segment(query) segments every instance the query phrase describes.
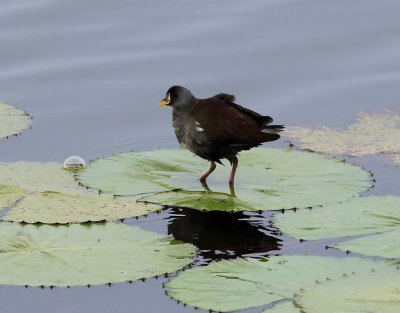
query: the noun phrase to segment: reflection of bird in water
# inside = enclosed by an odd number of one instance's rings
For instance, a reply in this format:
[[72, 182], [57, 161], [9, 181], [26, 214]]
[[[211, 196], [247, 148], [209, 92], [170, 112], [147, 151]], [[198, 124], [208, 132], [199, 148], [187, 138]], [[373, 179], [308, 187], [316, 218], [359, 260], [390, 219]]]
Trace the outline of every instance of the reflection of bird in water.
[[237, 153], [243, 150], [248, 150], [265, 142], [277, 140], [280, 136], [278, 132], [283, 131], [284, 125], [268, 125], [274, 120], [268, 116], [263, 116], [253, 111], [234, 103], [235, 96], [222, 93], [206, 99], [196, 99], [189, 90], [180, 86], [173, 86], [167, 91], [166, 96], [160, 103], [160, 105], [170, 105], [173, 109], [173, 125], [178, 141], [183, 144], [191, 151], [197, 155], [211, 162], [210, 169], [199, 179], [204, 182], [208, 176], [215, 170], [216, 166], [215, 162], [220, 163], [220, 159], [226, 158], [230, 161], [232, 168], [229, 183], [233, 185], [236, 169], [238, 164]]
[[200, 249], [199, 254], [204, 257], [212, 259], [231, 258], [247, 254], [258, 253], [263, 253], [274, 250], [280, 250], [280, 245], [279, 240], [273, 236], [273, 231], [256, 224], [256, 220], [253, 224], [249, 217], [241, 212], [233, 213], [218, 211], [203, 212], [198, 210], [181, 208], [172, 208], [168, 226], [168, 233], [173, 235], [177, 240], [181, 240], [195, 245]]

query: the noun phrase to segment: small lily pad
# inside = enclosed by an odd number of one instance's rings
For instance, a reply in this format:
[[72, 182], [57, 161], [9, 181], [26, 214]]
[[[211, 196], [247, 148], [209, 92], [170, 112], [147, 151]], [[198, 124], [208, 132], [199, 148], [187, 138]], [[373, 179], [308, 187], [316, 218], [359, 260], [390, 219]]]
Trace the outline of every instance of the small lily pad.
[[77, 224], [59, 226], [45, 225], [22, 225], [18, 223], [1, 222], [0, 227], [0, 284], [39, 286], [58, 286], [91, 285], [131, 281], [176, 271], [191, 263], [195, 250], [192, 245], [172, 241], [172, 237], [167, 237], [135, 227], [115, 223]]
[[[301, 294], [304, 289], [316, 289], [327, 281], [340, 279], [347, 276], [350, 280], [362, 277], [373, 279], [377, 273], [389, 278], [397, 283], [385, 284], [385, 281], [378, 281], [380, 286], [390, 286], [386, 290], [381, 292], [379, 298], [383, 299], [388, 295], [398, 294], [400, 278], [400, 272], [396, 265], [389, 262], [354, 257], [350, 258], [343, 258], [308, 256], [273, 256], [261, 259], [237, 259], [233, 261], [222, 260], [203, 267], [195, 267], [185, 271], [172, 278], [165, 286], [168, 294], [177, 300], [189, 305], [216, 311], [226, 312], [264, 305], [278, 301], [293, 299], [296, 295]], [[321, 312], [317, 310], [305, 312]], [[360, 298], [361, 305], [364, 299]]]
[[239, 158], [239, 167], [233, 192], [228, 188], [229, 166], [218, 166], [207, 181], [206, 193], [198, 179], [208, 167], [207, 162], [195, 156], [187, 150], [183, 149], [142, 152], [121, 153], [108, 158], [95, 161], [86, 169], [80, 172], [77, 177], [82, 184], [109, 194], [128, 195], [179, 189], [183, 192], [151, 195], [141, 199], [146, 201], [170, 205], [179, 205], [211, 210], [277, 210], [285, 208], [305, 207], [340, 201], [356, 195], [371, 186], [371, 179], [368, 173], [357, 167], [340, 161], [325, 155], [287, 149], [259, 148], [243, 153]]
[[137, 197], [128, 197], [115, 199], [111, 198], [87, 195], [76, 195], [53, 192], [44, 192], [39, 194], [32, 194], [27, 196], [1, 218], [6, 221], [33, 223], [45, 223], [50, 224], [57, 223], [61, 224], [70, 223], [79, 223], [91, 221], [100, 221], [107, 220], [112, 221], [120, 219], [144, 215], [161, 209], [159, 205], [139, 203], [135, 201]]
[[394, 152], [400, 153], [400, 112], [388, 110], [380, 110], [380, 111], [369, 113], [359, 112], [357, 115], [357, 122], [344, 130], [335, 128], [322, 127], [318, 128], [290, 127], [285, 129], [284, 136], [294, 142], [299, 144], [300, 148], [334, 154], [341, 154], [357, 156], [372, 154]]
[[26, 113], [19, 110], [15, 107], [4, 103], [0, 103], [0, 138], [7, 137], [11, 135], [17, 135], [23, 130], [29, 127], [32, 121], [31, 117]]

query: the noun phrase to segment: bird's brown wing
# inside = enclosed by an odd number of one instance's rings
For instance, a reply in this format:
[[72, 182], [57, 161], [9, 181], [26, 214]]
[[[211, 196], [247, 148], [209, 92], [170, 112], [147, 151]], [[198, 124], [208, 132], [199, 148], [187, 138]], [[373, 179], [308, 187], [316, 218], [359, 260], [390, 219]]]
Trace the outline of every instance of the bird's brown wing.
[[257, 145], [263, 142], [277, 139], [280, 136], [276, 134], [270, 134], [262, 132], [262, 125], [253, 117], [256, 116], [259, 120], [264, 116], [240, 106], [241, 110], [236, 107], [239, 105], [234, 105], [227, 103], [221, 99], [221, 94], [214, 97], [206, 99], [200, 99], [192, 111], [191, 115], [193, 119], [193, 123], [199, 127], [207, 138], [207, 141], [216, 144], [220, 143], [223, 144]]
[[235, 97], [236, 96], [223, 93], [221, 93], [216, 95], [212, 98], [216, 98], [220, 100], [226, 104], [231, 106], [233, 107], [244, 114], [248, 116], [255, 121], [261, 126], [264, 126], [269, 124], [274, 121], [273, 120], [270, 116], [264, 116], [256, 112], [235, 103]]

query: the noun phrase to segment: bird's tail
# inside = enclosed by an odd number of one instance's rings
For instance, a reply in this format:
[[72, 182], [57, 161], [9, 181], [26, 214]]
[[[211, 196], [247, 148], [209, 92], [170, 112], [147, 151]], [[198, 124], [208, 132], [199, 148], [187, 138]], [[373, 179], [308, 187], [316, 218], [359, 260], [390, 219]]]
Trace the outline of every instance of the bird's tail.
[[271, 134], [276, 134], [284, 130], [285, 125], [264, 125], [261, 132]]

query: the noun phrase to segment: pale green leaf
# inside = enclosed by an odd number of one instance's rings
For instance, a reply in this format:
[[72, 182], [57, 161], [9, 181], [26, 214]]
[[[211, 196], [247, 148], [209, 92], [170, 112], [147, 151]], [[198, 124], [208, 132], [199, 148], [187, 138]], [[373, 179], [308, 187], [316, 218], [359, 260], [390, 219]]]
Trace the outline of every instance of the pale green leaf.
[[195, 156], [187, 150], [182, 149], [172, 150], [158, 150], [147, 152], [135, 152], [118, 154], [111, 157], [93, 162], [87, 169], [79, 173], [78, 180], [83, 184], [110, 194], [127, 195], [149, 192], [164, 191], [171, 189], [182, 189], [192, 193], [170, 194], [159, 194], [143, 198], [144, 201], [155, 202], [163, 204], [189, 206], [193, 205], [194, 199], [203, 198], [195, 208], [213, 210], [217, 200], [226, 205], [218, 205], [218, 210], [276, 210], [284, 208], [305, 207], [340, 201], [356, 195], [371, 186], [371, 180], [368, 173], [357, 167], [334, 159], [325, 155], [287, 149], [260, 148], [244, 152], [239, 157], [239, 167], [235, 180], [234, 193], [229, 189], [228, 182], [230, 166], [217, 166], [216, 171], [211, 174], [207, 180], [209, 191], [205, 193], [198, 177], [208, 168], [207, 162]]
[[306, 288], [295, 300], [296, 304], [302, 308], [303, 312], [312, 313], [336, 313], [340, 312], [353, 313], [394, 313], [399, 311], [400, 305], [400, 286], [399, 271], [386, 271], [374, 270], [365, 275], [353, 275], [340, 278], [336, 280], [326, 281], [321, 284], [314, 286], [314, 288]]
[[19, 133], [30, 126], [32, 120], [28, 114], [19, 110], [15, 107], [4, 103], [0, 103], [0, 139], [12, 135], [20, 134]]
[[26, 194], [25, 190], [16, 186], [1, 184], [0, 185], [0, 209], [6, 207], [10, 206], [12, 204], [17, 200], [21, 198]]
[[283, 301], [285, 302], [280, 302], [276, 304], [272, 307], [263, 311], [262, 313], [303, 313], [300, 309], [294, 305], [292, 301]]
[[395, 229], [397, 230], [377, 234], [355, 239], [338, 244], [333, 245], [333, 246], [343, 250], [365, 254], [365, 255], [378, 256], [389, 258], [400, 258], [400, 227]]
[[50, 224], [57, 223], [79, 223], [83, 222], [108, 220], [110, 221], [143, 215], [160, 209], [159, 205], [139, 203], [136, 202], [137, 197], [127, 197], [114, 199], [102, 196], [80, 195], [76, 195], [53, 192], [44, 192], [44, 193], [28, 195], [1, 218], [6, 221], [33, 223], [37, 222]]
[[43, 225], [22, 225], [18, 223], [11, 223], [1, 222], [0, 227], [0, 284], [39, 286], [64, 286], [114, 283], [151, 277], [178, 270], [191, 262], [195, 251], [192, 245], [175, 242], [171, 243], [172, 237], [167, 237], [123, 224], [110, 223], [96, 224], [76, 224], [59, 226]]
[[400, 197], [390, 196], [370, 196], [366, 197], [356, 197], [346, 202], [331, 204], [309, 210], [288, 211], [283, 214], [275, 215], [274, 225], [284, 233], [297, 238], [309, 240], [367, 234], [385, 231], [389, 230], [400, 229]]
[[263, 305], [273, 302], [292, 298], [304, 288], [312, 288], [327, 280], [334, 280], [344, 276], [352, 276], [356, 275], [367, 276], [373, 271], [389, 272], [393, 279], [400, 280], [400, 272], [390, 263], [376, 260], [357, 258], [334, 258], [311, 256], [273, 256], [266, 259], [237, 259], [233, 261], [226, 261], [214, 262], [207, 266], [193, 268], [185, 271], [164, 284], [168, 294], [177, 300], [187, 304], [205, 309], [225, 312]]

